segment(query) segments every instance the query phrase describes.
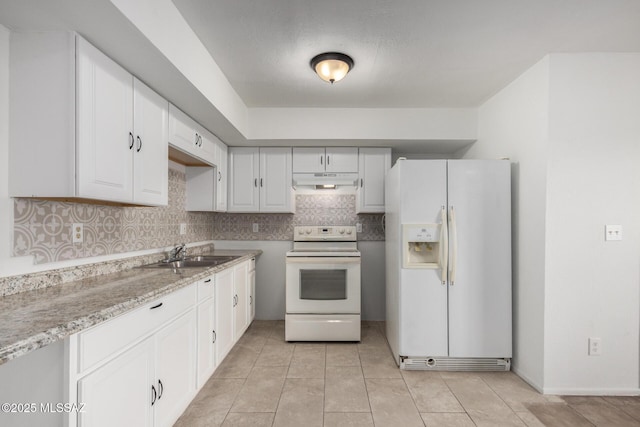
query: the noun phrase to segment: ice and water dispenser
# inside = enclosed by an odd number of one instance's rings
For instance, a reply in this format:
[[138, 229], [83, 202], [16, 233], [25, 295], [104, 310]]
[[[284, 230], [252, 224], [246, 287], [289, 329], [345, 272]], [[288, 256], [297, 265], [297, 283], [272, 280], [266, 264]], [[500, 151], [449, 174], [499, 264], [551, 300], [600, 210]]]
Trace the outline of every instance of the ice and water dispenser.
[[441, 230], [441, 224], [402, 224], [403, 238], [402, 246], [403, 248], [403, 268], [431, 268], [436, 269], [440, 268], [441, 246], [442, 242], [440, 242]]

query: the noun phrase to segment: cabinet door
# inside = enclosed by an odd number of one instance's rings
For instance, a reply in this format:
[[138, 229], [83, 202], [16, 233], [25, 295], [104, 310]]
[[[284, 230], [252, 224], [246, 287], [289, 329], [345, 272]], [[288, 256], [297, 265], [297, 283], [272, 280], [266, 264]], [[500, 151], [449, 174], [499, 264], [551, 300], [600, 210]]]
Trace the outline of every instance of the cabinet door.
[[215, 350], [217, 363], [221, 363], [224, 358], [233, 346], [234, 342], [234, 269], [230, 268], [216, 274], [215, 279], [215, 328], [216, 341]]
[[248, 276], [249, 262], [245, 262], [234, 267], [234, 287], [235, 291], [234, 310], [234, 335], [236, 338], [242, 335], [248, 325], [249, 307]]
[[216, 142], [218, 139], [211, 133], [207, 130], [200, 126], [198, 126], [198, 133], [201, 137], [197, 147], [198, 156], [203, 160], [208, 163], [213, 165], [217, 164], [216, 154]]
[[248, 277], [249, 297], [249, 314], [248, 325], [255, 319], [255, 307], [256, 303], [255, 294], [255, 270], [253, 269], [249, 271]]
[[385, 176], [391, 165], [391, 148], [359, 148], [359, 177], [357, 193], [357, 213], [381, 213], [385, 211], [384, 185], [385, 181]]
[[228, 211], [233, 212], [255, 212], [259, 211], [259, 189], [258, 185], [259, 177], [259, 151], [257, 147], [233, 147], [229, 149], [229, 188], [228, 199], [229, 197]]
[[124, 202], [133, 202], [133, 149], [134, 145], [133, 126], [133, 76], [81, 38], [77, 38], [77, 138], [76, 142], [77, 192], [78, 197]]
[[344, 173], [351, 172], [358, 172], [358, 147], [326, 147], [326, 166], [325, 170], [328, 172], [340, 172]]
[[195, 122], [184, 113], [172, 104], [169, 104], [169, 141], [171, 145], [187, 153], [193, 153], [195, 146], [198, 141], [195, 129]]
[[293, 173], [306, 173], [325, 172], [325, 149], [316, 147], [293, 147], [292, 168]]
[[168, 102], [148, 87], [138, 80], [134, 78], [134, 128], [135, 144], [133, 148], [134, 152], [134, 202], [150, 205], [167, 205], [168, 201]]
[[292, 200], [291, 196], [292, 190], [292, 155], [291, 148], [260, 148], [260, 178], [259, 182], [260, 190], [260, 212], [292, 212]]
[[155, 426], [171, 426], [179, 417], [196, 393], [196, 313], [193, 309], [172, 322], [156, 333], [156, 374], [154, 383], [158, 394], [157, 400], [154, 406], [155, 410]]
[[219, 140], [216, 144], [217, 156], [218, 163], [216, 164], [217, 168], [216, 204], [215, 210], [219, 212], [227, 212], [227, 171], [228, 157], [227, 146]]
[[86, 405], [83, 412], [78, 413], [78, 423], [79, 427], [146, 426], [153, 426], [152, 410], [157, 402], [157, 389], [155, 402], [153, 402], [154, 394], [151, 387], [154, 382], [154, 368], [153, 364], [154, 344], [152, 337], [142, 342], [82, 379], [78, 383], [78, 402]]
[[211, 298], [197, 306], [197, 316], [198, 314], [197, 325], [198, 331], [197, 344], [198, 348], [197, 353], [197, 388], [199, 389], [204, 385], [216, 368], [215, 349], [215, 299]]

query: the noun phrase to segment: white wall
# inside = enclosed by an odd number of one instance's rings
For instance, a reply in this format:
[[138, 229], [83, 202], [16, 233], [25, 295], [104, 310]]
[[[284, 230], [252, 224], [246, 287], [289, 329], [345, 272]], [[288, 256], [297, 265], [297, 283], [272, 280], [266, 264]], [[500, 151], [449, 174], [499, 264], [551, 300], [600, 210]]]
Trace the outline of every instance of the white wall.
[[[256, 318], [262, 320], [283, 320], [285, 313], [285, 253], [292, 249], [292, 241], [226, 241], [215, 241], [215, 249], [260, 249], [264, 252], [256, 259]], [[377, 242], [370, 241], [357, 243], [362, 254], [361, 276], [362, 290], [362, 320], [384, 320], [385, 316], [384, 247], [384, 242]]]
[[[640, 211], [640, 54], [568, 54], [550, 56], [550, 135], [547, 190], [547, 237], [545, 343], [545, 393], [621, 393], [638, 392], [639, 337]], [[623, 225], [624, 239], [619, 242], [604, 242], [604, 224], [619, 224]], [[587, 337], [600, 337], [602, 341], [602, 356], [587, 356]]]
[[540, 390], [543, 384], [544, 312], [544, 252], [546, 177], [548, 94], [548, 57], [539, 62], [479, 108], [478, 140], [468, 151], [460, 154], [467, 158], [492, 158], [509, 157], [512, 163], [513, 297], [513, 325], [514, 337], [513, 370]]

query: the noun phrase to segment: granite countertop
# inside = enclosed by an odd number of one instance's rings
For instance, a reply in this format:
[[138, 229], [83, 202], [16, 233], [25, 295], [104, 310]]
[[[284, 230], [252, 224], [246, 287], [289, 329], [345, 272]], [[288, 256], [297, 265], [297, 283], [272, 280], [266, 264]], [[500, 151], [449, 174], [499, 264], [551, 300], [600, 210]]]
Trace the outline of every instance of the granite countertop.
[[224, 264], [208, 268], [186, 268], [181, 270], [133, 268], [114, 273], [85, 278], [80, 280], [11, 295], [0, 297], [0, 364], [62, 339], [66, 337], [136, 308], [144, 304], [260, 254], [261, 250], [215, 250], [209, 255], [235, 255], [241, 257]]

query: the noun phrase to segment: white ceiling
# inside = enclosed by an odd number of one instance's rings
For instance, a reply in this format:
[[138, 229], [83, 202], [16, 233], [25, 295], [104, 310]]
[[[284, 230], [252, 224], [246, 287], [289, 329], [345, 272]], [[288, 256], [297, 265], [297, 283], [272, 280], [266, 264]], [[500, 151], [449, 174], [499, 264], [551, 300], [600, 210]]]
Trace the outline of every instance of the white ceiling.
[[[476, 107], [497, 92], [549, 52], [640, 52], [640, 0], [353, 0], [172, 0], [248, 107]], [[327, 51], [341, 51], [353, 57], [356, 66], [345, 79], [332, 87], [315, 76], [309, 66], [309, 60], [316, 54]]]
[[[0, 24], [14, 30], [74, 30], [230, 145], [386, 145], [404, 153], [452, 153], [475, 141], [473, 110], [550, 52], [640, 52], [640, 0], [251, 0], [0, 0]], [[185, 71], [204, 62], [202, 57], [177, 64], [122, 9], [122, 4], [133, 4], [150, 13], [152, 22], [162, 26], [165, 12], [172, 8], [171, 20], [179, 22], [182, 15], [226, 77], [238, 102], [231, 108], [242, 121], [232, 119], [220, 106], [217, 92], [211, 91], [206, 72], [200, 74], [206, 83], [194, 82]], [[310, 58], [324, 51], [341, 51], [354, 57], [355, 69], [344, 79], [333, 86], [319, 79], [309, 67]], [[183, 47], [189, 59], [194, 43]]]

